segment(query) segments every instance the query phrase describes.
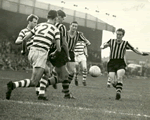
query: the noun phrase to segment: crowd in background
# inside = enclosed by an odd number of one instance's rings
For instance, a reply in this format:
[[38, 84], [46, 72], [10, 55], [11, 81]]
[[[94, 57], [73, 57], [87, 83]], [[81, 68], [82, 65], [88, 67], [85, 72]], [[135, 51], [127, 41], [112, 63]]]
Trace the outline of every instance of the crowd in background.
[[94, 62], [98, 62], [98, 64], [101, 60], [101, 56], [100, 51], [96, 51], [94, 50], [88, 49], [88, 60]]
[[3, 70], [9, 69], [12, 70], [25, 70], [30, 68], [30, 64], [29, 63], [26, 56], [21, 55], [20, 50], [21, 52], [21, 45], [15, 45], [15, 38], [14, 36], [10, 37], [9, 37], [2, 33], [0, 33], [0, 69]]
[[[9, 37], [3, 33], [0, 33], [0, 69], [3, 70], [16, 70], [14, 71], [21, 70], [27, 70], [31, 68], [31, 66], [28, 61], [27, 56], [25, 56], [21, 55], [21, 45], [15, 45], [15, 43], [16, 37], [14, 36]], [[103, 74], [103, 75], [107, 75], [107, 62], [99, 62], [101, 59], [101, 55], [100, 57], [99, 51], [90, 50], [89, 48], [88, 53], [88, 70], [92, 65], [96, 65], [100, 67]], [[137, 68], [131, 69], [133, 68], [127, 68], [126, 76], [144, 76], [149, 77], [150, 69], [150, 67], [145, 67], [144, 64], [141, 68]]]
[[[17, 37], [18, 36], [9, 36], [4, 33], [0, 33], [0, 69], [3, 70], [7, 69], [16, 70], [23, 70], [30, 69], [31, 67], [27, 59], [27, 56], [25, 56], [21, 55], [21, 45], [15, 45], [15, 41]], [[98, 51], [89, 50], [89, 55], [88, 59], [89, 61], [98, 62], [102, 59], [101, 58]]]

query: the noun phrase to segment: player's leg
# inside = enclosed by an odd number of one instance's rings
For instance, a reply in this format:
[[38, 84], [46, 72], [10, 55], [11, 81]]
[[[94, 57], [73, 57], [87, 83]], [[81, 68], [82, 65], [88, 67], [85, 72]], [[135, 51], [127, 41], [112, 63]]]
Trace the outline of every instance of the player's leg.
[[73, 79], [75, 72], [75, 62], [68, 62], [67, 64], [67, 68], [69, 72], [69, 83], [70, 81], [70, 84]]
[[[60, 66], [58, 67], [55, 66], [55, 75], [52, 75], [52, 76], [48, 78], [48, 82], [47, 87], [51, 85], [52, 85], [52, 86], [57, 84], [58, 83], [62, 83], [63, 79], [62, 81], [62, 70]], [[65, 67], [64, 66], [64, 68], [65, 68]]]
[[75, 64], [75, 77], [74, 75], [75, 79], [74, 78], [75, 81], [75, 85], [78, 86], [78, 79], [79, 69], [79, 65], [80, 63], [76, 61]]
[[86, 81], [87, 75], [87, 61], [85, 55], [82, 55], [81, 58], [81, 65], [83, 77], [83, 81], [82, 82], [85, 87], [87, 85]]
[[[42, 51], [35, 48], [32, 48], [29, 53], [28, 58], [30, 62], [33, 66], [32, 77], [31, 75], [31, 80], [28, 80], [29, 83], [25, 86], [28, 87], [35, 87], [37, 86], [39, 82], [42, 77], [45, 70], [47, 58], [48, 52], [46, 51]], [[24, 87], [26, 80], [22, 80], [22, 81], [13, 82], [12, 85], [9, 85], [11, 86], [13, 86], [12, 90], [18, 87]], [[9, 88], [9, 86], [8, 86], [8, 90], [6, 94], [6, 97], [9, 98], [10, 98], [11, 94], [12, 91]], [[45, 98], [46, 97], [43, 97], [43, 101]]]
[[38, 91], [36, 91], [37, 95], [42, 94], [40, 95], [45, 96], [46, 88], [48, 88], [50, 86], [57, 86], [57, 83], [59, 83], [58, 80], [59, 78], [58, 77], [59, 71], [55, 71], [57, 75], [53, 75], [49, 77], [47, 75], [43, 75], [42, 79], [40, 81], [40, 85]]
[[109, 72], [109, 76], [112, 81], [112, 84], [115, 84], [116, 78], [116, 73], [114, 72]]
[[38, 82], [41, 78], [43, 74], [44, 69], [42, 68], [33, 68], [33, 71], [31, 79], [25, 79], [13, 82], [11, 80], [7, 85], [6, 99], [10, 99], [11, 94], [12, 90], [16, 89], [14, 88], [23, 87], [21, 88], [30, 87], [35, 87], [38, 83]]
[[[57, 87], [58, 80], [59, 78], [57, 77], [61, 75], [58, 74], [60, 74], [60, 70], [55, 67], [54, 67], [52, 71], [55, 73], [52, 73], [51, 77], [49, 74], [48, 83], [47, 87], [51, 85], [53, 86], [56, 85]], [[56, 89], [56, 88], [55, 87], [55, 89]]]
[[[54, 67], [51, 74], [53, 77], [56, 76], [57, 76], [57, 71], [56, 73], [55, 67]], [[55, 89], [57, 89], [57, 84], [54, 84], [53, 87]]]
[[45, 94], [47, 86], [48, 86], [48, 82], [50, 75], [50, 69], [48, 65], [47, 64], [44, 70], [44, 73], [42, 77], [39, 82], [40, 83], [39, 87], [40, 87], [39, 91], [39, 95], [38, 99], [41, 99], [46, 98]]
[[107, 87], [110, 88], [111, 87], [111, 83], [112, 81], [110, 77], [108, 75], [107, 83]]
[[57, 76], [53, 76], [48, 79], [48, 86], [51, 85], [57, 84], [58, 83], [62, 83], [63, 90], [63, 94], [64, 92], [65, 94], [64, 98], [74, 99], [74, 98], [71, 94], [69, 90], [70, 80], [69, 82], [68, 77], [69, 73], [65, 65], [64, 65], [60, 67], [55, 67], [55, 70], [57, 74]]
[[[50, 57], [50, 62], [51, 62], [54, 67], [55, 65], [55, 70], [54, 68], [55, 72], [55, 75], [52, 75], [48, 80], [48, 86], [51, 85], [55, 86], [53, 85], [55, 85], [56, 87], [57, 83], [62, 83], [64, 77], [62, 76], [66, 76], [63, 74], [67, 72], [65, 72], [66, 68], [65, 70], [66, 66], [65, 65], [67, 61], [64, 53], [63, 52], [62, 50], [61, 54], [54, 59], [51, 59]], [[67, 75], [68, 77], [68, 72]], [[66, 78], [65, 79], [66, 81]]]
[[[55, 71], [55, 67], [53, 66], [49, 60], [48, 61], [48, 65], [50, 69], [50, 77], [48, 78], [52, 77], [57, 76], [57, 72]], [[55, 85], [52, 85], [54, 89], [57, 89], [57, 84], [53, 84]]]
[[36, 60], [35, 59], [36, 63], [35, 66], [38, 66], [42, 68], [43, 70], [43, 71], [40, 77], [37, 82], [36, 86], [37, 86], [39, 82], [40, 84], [40, 89], [38, 97], [38, 100], [47, 100], [46, 96], [45, 95], [46, 87], [48, 83], [48, 79], [50, 75], [50, 69], [48, 65], [47, 66], [48, 63], [47, 62], [48, 52], [47, 51], [39, 50], [38, 56]]
[[39, 95], [42, 100], [41, 96], [42, 97], [45, 97], [47, 99], [45, 95], [46, 89], [47, 87], [48, 89], [48, 86], [52, 85], [52, 86], [57, 84], [58, 83], [58, 79], [57, 75], [52, 75], [52, 77], [50, 71], [51, 71], [48, 65], [45, 69], [44, 74], [39, 82], [38, 91], [36, 91], [37, 95]]
[[[55, 76], [57, 79], [56, 75], [57, 77], [57, 73], [54, 66], [52, 65], [50, 61], [48, 61], [49, 64], [48, 65], [50, 69], [49, 70], [50, 73], [49, 78], [54, 79]], [[57, 84], [54, 84], [52, 85], [54, 89], [57, 89]]]
[[117, 72], [117, 78], [116, 91], [116, 100], [119, 100], [121, 98], [121, 94], [123, 87], [123, 77], [125, 74], [125, 69], [119, 69]]
[[[48, 80], [48, 78], [51, 78], [51, 76], [56, 76], [56, 75], [54, 75], [53, 70], [54, 70], [54, 68], [48, 60], [47, 65], [44, 71], [44, 73], [42, 77], [44, 77], [45, 78], [46, 77], [47, 80]], [[42, 82], [43, 81], [44, 82], [44, 80], [42, 80], [42, 78], [41, 79], [36, 87], [36, 94], [39, 95], [39, 91], [40, 91], [40, 82]], [[45, 80], [45, 84], [47, 83], [48, 84]], [[57, 73], [55, 72], [55, 74]], [[49, 86], [47, 85], [47, 87]], [[57, 89], [57, 88], [54, 88]], [[57, 85], [56, 86], [57, 87]], [[44, 84], [44, 83], [43, 83]]]
[[69, 72], [69, 77], [68, 78], [70, 79], [68, 79], [70, 82], [70, 84], [73, 79], [75, 72], [75, 55], [73, 51], [69, 51], [69, 54], [71, 59], [68, 63], [67, 61], [67, 65], [66, 65]]
[[116, 65], [119, 64], [114, 61], [114, 60], [110, 60], [107, 64], [107, 70], [109, 79], [110, 78], [112, 86], [115, 88], [116, 88], [116, 82], [117, 84], [116, 75]]
[[75, 55], [75, 74], [74, 75], [75, 85], [78, 86], [78, 80], [79, 68], [79, 63], [80, 65], [79, 59], [79, 55]]
[[60, 72], [59, 76], [60, 74], [60, 77], [58, 78], [62, 78], [57, 80], [60, 82], [58, 83], [62, 83], [63, 91], [64, 95], [65, 93], [64, 98], [69, 99], [74, 99], [74, 98], [70, 92], [69, 88], [70, 84], [69, 77], [69, 73], [66, 67], [66, 65], [63, 65], [63, 66], [59, 68]]
[[[71, 94], [69, 88], [70, 83], [71, 83], [73, 75], [72, 77], [70, 73], [69, 75], [69, 72], [66, 65], [67, 65], [68, 59], [66, 55], [66, 54], [65, 50], [64, 53], [62, 48], [62, 52], [61, 55], [57, 58], [59, 58], [57, 63], [55, 69], [57, 73], [58, 79], [58, 83], [62, 83], [63, 91], [62, 89], [63, 94], [64, 92], [65, 94], [64, 98], [68, 98], [70, 99], [74, 98]], [[71, 57], [71, 62], [74, 62], [74, 54], [72, 54]], [[73, 69], [69, 70], [72, 71], [72, 70]], [[73, 68], [75, 68], [74, 66]]]
[[117, 76], [115, 71], [115, 75], [113, 79], [108, 75], [107, 83], [107, 87], [110, 88], [111, 84], [114, 88], [116, 88], [117, 80]]
[[[26, 87], [37, 86], [35, 84], [36, 82], [32, 80], [35, 79], [39, 69], [37, 69], [34, 67], [33, 67], [31, 79], [25, 79], [14, 82], [10, 81], [7, 85], [6, 99], [10, 99], [11, 94], [12, 90], [16, 89], [14, 88], [22, 87]], [[30, 59], [30, 61], [32, 57], [32, 59], [37, 56], [38, 53], [33, 51], [34, 50], [31, 50], [28, 56]], [[36, 62], [31, 62], [31, 64], [34, 63]]]
[[108, 76], [107, 83], [107, 87], [110, 88], [112, 81], [112, 80], [109, 76], [109, 71], [110, 67], [109, 69], [110, 66], [108, 67], [109, 64], [107, 62], [107, 66]]

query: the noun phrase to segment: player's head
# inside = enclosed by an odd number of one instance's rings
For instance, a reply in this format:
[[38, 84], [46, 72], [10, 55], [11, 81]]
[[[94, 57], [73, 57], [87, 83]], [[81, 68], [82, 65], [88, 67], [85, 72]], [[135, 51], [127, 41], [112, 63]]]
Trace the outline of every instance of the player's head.
[[117, 38], [118, 39], [122, 40], [122, 39], [125, 34], [125, 30], [121, 28], [119, 28], [119, 30], [118, 28], [116, 32]]
[[57, 22], [62, 23], [64, 19], [66, 16], [65, 12], [61, 10], [58, 10], [57, 13], [58, 17], [57, 18]]
[[33, 28], [37, 25], [39, 17], [38, 19], [38, 16], [34, 15], [35, 14], [30, 14], [27, 18], [28, 23], [30, 28], [32, 29]]
[[47, 19], [54, 21], [52, 22], [56, 22], [57, 18], [57, 11], [55, 10], [51, 10], [48, 12]]
[[72, 31], [76, 31], [78, 27], [78, 22], [76, 21], [74, 21], [70, 23], [70, 30]]

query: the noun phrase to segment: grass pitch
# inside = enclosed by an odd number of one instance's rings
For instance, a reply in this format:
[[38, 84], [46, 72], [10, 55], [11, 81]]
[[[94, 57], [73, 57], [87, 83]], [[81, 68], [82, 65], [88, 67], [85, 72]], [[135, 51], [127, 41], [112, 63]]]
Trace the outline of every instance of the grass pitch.
[[1, 92], [0, 99], [0, 120], [150, 120], [150, 79], [141, 79], [143, 78], [138, 79], [134, 78], [135, 79], [128, 79], [124, 80], [124, 85], [121, 100], [117, 101], [115, 98], [116, 91], [113, 87], [109, 88], [106, 87], [107, 77], [102, 76], [95, 78], [93, 78], [90, 76], [87, 77], [87, 86], [83, 86], [81, 80], [83, 76], [79, 76], [79, 86], [75, 86], [73, 80], [70, 87], [71, 91], [76, 98], [75, 100], [71, 99], [72, 100], [65, 99], [63, 98], [64, 94], [60, 91], [62, 90], [61, 84], [58, 84], [58, 89], [56, 90], [51, 87], [47, 88], [47, 95], [50, 101], [38, 101], [35, 92], [35, 88], [18, 88], [13, 91], [10, 101], [5, 99], [6, 85], [10, 80], [14, 81], [19, 80], [26, 78], [30, 78], [31, 72], [26, 73], [25, 71], [20, 72], [12, 71], [0, 71], [0, 94]]

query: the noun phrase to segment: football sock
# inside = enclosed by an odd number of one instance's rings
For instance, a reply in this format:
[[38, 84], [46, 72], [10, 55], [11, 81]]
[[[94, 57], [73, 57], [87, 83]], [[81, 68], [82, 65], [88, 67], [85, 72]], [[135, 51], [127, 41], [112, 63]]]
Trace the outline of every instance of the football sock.
[[36, 92], [40, 90], [40, 82], [38, 82], [38, 84], [35, 89]]
[[70, 84], [73, 79], [74, 75], [75, 74], [69, 74], [68, 78], [69, 84]]
[[83, 76], [83, 81], [86, 81], [87, 75], [87, 71], [85, 70], [82, 72]]
[[121, 93], [121, 91], [122, 93], [123, 83], [118, 81], [116, 85], [116, 92], [117, 92]]
[[40, 86], [39, 95], [44, 95], [46, 90], [46, 85], [47, 87], [48, 82], [43, 76], [40, 81]]
[[40, 94], [44, 95], [47, 87], [50, 85], [52, 85], [57, 84], [57, 80], [58, 81], [56, 76], [52, 77], [47, 80], [45, 79], [47, 78], [42, 77], [42, 79], [40, 81], [40, 86], [37, 86], [36, 88], [36, 92], [40, 91], [39, 92], [39, 94]]
[[64, 95], [69, 95], [70, 94], [69, 91], [69, 81], [68, 80], [64, 80], [62, 83], [63, 90], [61, 91], [64, 93], [66, 94]]
[[75, 75], [75, 79], [77, 82], [78, 78], [78, 73], [76, 73]]
[[23, 79], [25, 80], [21, 80], [19, 81], [13, 82], [13, 89], [20, 87], [34, 87], [35, 86], [30, 79]]

